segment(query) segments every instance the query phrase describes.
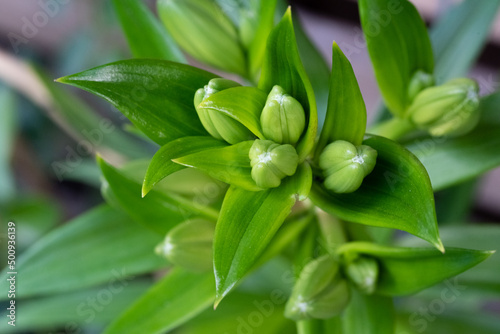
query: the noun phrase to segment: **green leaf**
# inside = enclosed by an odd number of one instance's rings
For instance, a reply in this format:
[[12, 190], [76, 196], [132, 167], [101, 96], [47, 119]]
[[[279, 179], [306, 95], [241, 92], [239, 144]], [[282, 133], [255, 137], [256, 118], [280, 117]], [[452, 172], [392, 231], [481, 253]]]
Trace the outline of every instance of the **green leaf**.
[[484, 251], [456, 248], [447, 248], [444, 254], [432, 248], [400, 248], [384, 246], [366, 242], [351, 242], [340, 247], [337, 253], [352, 256], [348, 254], [357, 254], [370, 256], [376, 258], [379, 264], [379, 276], [377, 284], [376, 293], [389, 296], [397, 296], [415, 293], [440, 282], [447, 278], [452, 277], [476, 265], [491, 256], [494, 252], [490, 251]]
[[471, 179], [479, 175], [500, 165], [500, 154], [497, 153], [500, 146], [500, 124], [481, 124], [474, 130], [463, 136], [455, 138], [444, 137], [436, 138], [421, 138], [407, 145], [408, 150], [415, 154], [425, 167], [429, 175], [434, 190], [441, 190], [451, 186]]
[[[51, 100], [48, 114], [55, 123], [76, 140], [83, 145], [86, 143], [93, 149], [107, 157], [113, 157], [118, 153], [126, 157], [134, 158], [143, 157], [145, 153], [144, 148], [130, 136], [124, 132], [108, 118], [103, 118], [80, 99], [62, 87], [54, 83], [51, 77], [35, 66], [34, 70], [41, 84], [46, 88]], [[62, 180], [66, 173], [60, 175], [56, 173], [56, 176]], [[55, 164], [52, 163], [53, 170], [56, 170]]]
[[[18, 315], [15, 328], [11, 326], [5, 321], [0, 323], [0, 331], [5, 334], [31, 331], [49, 333], [55, 328], [64, 328], [77, 331], [90, 324], [95, 328], [101, 329], [126, 309], [132, 302], [143, 294], [151, 284], [146, 281], [110, 281], [109, 284], [86, 290], [54, 295], [43, 298], [23, 301], [15, 307]], [[8, 311], [4, 311], [1, 315], [5, 320]]]
[[267, 94], [258, 88], [252, 87], [236, 87], [232, 88], [226, 89], [212, 95], [203, 101], [198, 107], [218, 111], [231, 117], [242, 124], [258, 137], [265, 140], [260, 123], [260, 116], [266, 102]]
[[187, 155], [215, 147], [223, 147], [227, 145], [223, 142], [211, 137], [198, 137], [185, 137], [177, 139], [163, 146], [155, 153], [147, 170], [142, 187], [142, 196], [144, 197], [155, 185], [166, 177], [184, 168], [185, 167], [175, 163], [171, 160], [177, 158]]
[[433, 74], [433, 55], [430, 40], [424, 23], [415, 7], [408, 0], [359, 0], [359, 6], [360, 16], [370, 58], [373, 64], [376, 78], [384, 100], [391, 112], [398, 116], [403, 117], [410, 102], [408, 98], [408, 86], [411, 78], [416, 70], [422, 70], [427, 73]]
[[257, 28], [253, 39], [249, 47], [248, 51], [249, 73], [252, 78], [257, 78], [260, 73], [261, 67], [264, 60], [267, 39], [273, 28], [275, 11], [276, 9], [277, 0], [259, 0], [260, 4], [258, 13], [257, 14]]
[[465, 0], [449, 10], [437, 22], [431, 29], [430, 36], [434, 51], [436, 67], [435, 74], [437, 83], [443, 83], [452, 78], [459, 77], [467, 75], [469, 69], [474, 63], [485, 43], [499, 8], [500, 4], [500, 0], [494, 0], [486, 1], [479, 6], [476, 0]]
[[395, 321], [394, 307], [392, 298], [376, 295], [366, 295], [361, 293], [355, 289], [351, 287], [351, 298], [350, 303], [347, 307], [342, 317], [342, 334], [385, 334], [394, 333]]
[[319, 128], [324, 124], [326, 113], [328, 100], [330, 76], [331, 71], [329, 66], [318, 49], [307, 35], [297, 17], [294, 15], [294, 27], [299, 51], [301, 59], [313, 89], [317, 105], [318, 118]]
[[105, 180], [103, 184], [103, 195], [112, 205], [117, 206], [123, 210], [135, 220], [140, 223], [163, 236], [173, 227], [185, 220], [195, 215], [199, 215], [213, 220], [217, 219], [217, 212], [207, 207], [196, 205], [187, 199], [175, 194], [168, 194], [154, 190], [150, 192], [149, 196], [142, 198], [141, 193], [141, 184], [127, 177], [121, 172], [98, 157], [98, 162]]
[[444, 250], [439, 238], [433, 194], [429, 178], [424, 168], [417, 158], [402, 146], [386, 138], [375, 136], [371, 136], [362, 143], [378, 151], [377, 161], [373, 172], [366, 177], [358, 190], [349, 194], [336, 194], [327, 190], [315, 181], [310, 196], [314, 203], [324, 210], [346, 221], [373, 226], [394, 228], [409, 232], [429, 242], [440, 250]]
[[237, 186], [250, 191], [258, 191], [262, 189], [257, 186], [251, 175], [252, 168], [250, 162], [249, 151], [254, 141], [246, 141], [237, 144], [221, 148], [209, 149], [178, 158], [173, 159], [174, 162], [189, 167], [193, 167], [205, 172], [210, 176], [229, 184]]
[[128, 118], [151, 139], [162, 146], [175, 139], [186, 136], [208, 135], [198, 118], [193, 102], [195, 91], [217, 76], [191, 66], [166, 61], [145, 59], [132, 59], [112, 63], [58, 79], [59, 82], [75, 86], [102, 97], [111, 103]]
[[0, 107], [2, 111], [0, 114], [0, 202], [5, 200], [14, 195], [15, 191], [14, 177], [13, 176], [10, 165], [11, 156], [14, 144], [14, 138], [16, 126], [16, 120], [15, 116], [16, 102], [14, 94], [9, 90], [6, 89], [2, 86], [0, 86]]
[[145, 333], [152, 334], [157, 334], [164, 333], [173, 329], [194, 317], [212, 304], [215, 297], [214, 278], [212, 273], [199, 274], [191, 273], [179, 268], [175, 268], [159, 281], [145, 294], [130, 307], [105, 330], [103, 334], [141, 334]]
[[301, 176], [295, 175], [285, 179], [280, 187], [258, 192], [250, 192], [243, 189], [231, 186], [226, 194], [216, 228], [214, 240], [214, 269], [216, 280], [217, 296], [216, 305], [253, 266], [289, 213], [294, 204], [297, 191], [294, 179]]
[[297, 146], [297, 150], [301, 162], [309, 155], [313, 147], [317, 130], [317, 109], [313, 90], [304, 68], [301, 62], [297, 47], [290, 8], [286, 13], [281, 21], [272, 31], [267, 40], [267, 48], [260, 80], [258, 87], [266, 92], [270, 92], [273, 86], [278, 85], [282, 87], [288, 94], [292, 96], [300, 102], [306, 112], [306, 121], [307, 127]]
[[[443, 243], [448, 247], [460, 247], [484, 250], [499, 250], [500, 230], [500, 226], [490, 225], [479, 225], [475, 224], [470, 226], [447, 226], [440, 228]], [[458, 280], [462, 284], [492, 293], [500, 294], [500, 283], [498, 279], [500, 276], [500, 255], [495, 254], [471, 269], [459, 275]], [[397, 245], [405, 247], [421, 247], [422, 243], [417, 239], [409, 237], [405, 237], [397, 241]]]
[[[81, 289], [116, 280], [128, 281], [137, 275], [149, 272], [165, 266], [166, 262], [154, 254], [154, 247], [161, 241], [161, 237], [143, 228], [123, 214], [106, 205], [102, 205], [88, 212], [46, 235], [25, 252], [18, 257], [16, 265], [22, 274], [17, 276], [16, 298], [20, 298], [66, 292]], [[4, 291], [8, 291], [7, 268], [2, 271], [0, 286]], [[1, 298], [6, 299], [8, 294], [3, 294]]]
[[113, 4], [133, 55], [137, 58], [155, 58], [169, 60], [181, 63], [186, 63], [186, 59], [172, 38], [156, 18], [150, 11], [142, 0], [113, 0]]
[[341, 140], [347, 141], [357, 146], [361, 145], [366, 129], [366, 107], [357, 82], [354, 72], [350, 63], [336, 43], [334, 41], [332, 49], [333, 54], [332, 59], [332, 73], [329, 86], [330, 90], [327, 113], [323, 128], [317, 148], [317, 157], [326, 145], [330, 142]]

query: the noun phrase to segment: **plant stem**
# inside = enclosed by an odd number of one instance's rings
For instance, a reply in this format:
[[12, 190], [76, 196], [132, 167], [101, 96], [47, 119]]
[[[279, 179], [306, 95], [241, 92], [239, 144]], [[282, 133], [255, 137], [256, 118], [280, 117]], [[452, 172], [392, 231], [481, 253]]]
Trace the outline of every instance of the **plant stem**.
[[409, 120], [397, 118], [393, 118], [386, 121], [377, 124], [368, 131], [369, 133], [382, 136], [396, 141], [405, 135], [416, 129], [415, 127]]

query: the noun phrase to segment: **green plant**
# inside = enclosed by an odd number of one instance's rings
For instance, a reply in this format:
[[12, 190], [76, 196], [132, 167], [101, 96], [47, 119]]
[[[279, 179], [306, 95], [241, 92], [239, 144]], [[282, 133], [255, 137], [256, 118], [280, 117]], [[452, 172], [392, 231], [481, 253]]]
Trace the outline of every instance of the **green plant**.
[[[230, 331], [276, 333], [396, 333], [409, 324], [399, 318], [406, 311], [394, 309], [393, 298], [413, 294], [462, 273], [488, 259], [494, 251], [470, 249], [464, 242], [459, 249], [440, 240], [433, 192], [463, 183], [499, 165], [500, 121], [491, 121], [498, 112], [499, 94], [479, 98], [477, 83], [470, 79], [447, 79], [462, 75], [476, 54], [463, 52], [463, 69], [440, 69], [446, 51], [434, 52], [423, 21], [411, 3], [405, 0], [359, 0], [360, 16], [376, 77], [387, 109], [381, 111], [380, 120], [367, 131], [366, 108], [351, 65], [339, 46], [333, 42], [331, 75], [326, 83], [312, 66], [327, 68], [322, 61], [301, 55], [299, 45], [309, 45], [291, 12], [280, 1], [192, 0], [158, 0], [158, 12], [169, 32], [165, 31], [139, 0], [113, 2], [136, 59], [119, 61], [57, 79], [107, 99], [133, 123], [133, 132], [160, 146], [152, 159], [131, 161], [117, 169], [100, 156], [96, 157], [103, 176], [102, 193], [107, 203], [64, 226], [26, 252], [18, 265], [25, 268], [21, 298], [93, 287], [110, 279], [109, 268], [126, 268], [125, 278], [169, 267], [169, 271], [108, 326], [104, 333], [224, 333]], [[52, 284], [38, 285], [60, 261], [54, 252], [65, 250], [67, 259], [84, 256], [77, 268], [60, 268]], [[175, 41], [185, 52], [202, 63], [239, 76], [241, 84], [187, 64]], [[394, 230], [405, 231], [425, 241], [427, 245], [409, 246], [415, 239], [393, 242]], [[463, 284], [499, 291], [498, 277], [492, 277], [489, 284], [472, 279]], [[133, 280], [138, 292], [146, 282]], [[466, 1], [459, 10], [466, 11], [473, 1]], [[431, 152], [420, 144], [424, 142], [433, 144]], [[410, 332], [420, 331], [410, 320]], [[491, 1], [492, 11], [500, 2]], [[453, 235], [465, 237], [466, 230]], [[249, 317], [257, 311], [258, 321]], [[459, 165], [449, 170], [451, 162]]]

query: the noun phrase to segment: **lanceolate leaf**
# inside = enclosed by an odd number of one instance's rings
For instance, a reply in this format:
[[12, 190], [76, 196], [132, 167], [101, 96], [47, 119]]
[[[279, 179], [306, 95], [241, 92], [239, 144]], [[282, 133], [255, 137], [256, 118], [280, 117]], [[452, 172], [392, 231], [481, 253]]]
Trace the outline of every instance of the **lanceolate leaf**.
[[148, 167], [144, 180], [142, 190], [142, 195], [143, 197], [160, 181], [171, 174], [184, 168], [184, 166], [175, 163], [171, 160], [177, 158], [211, 148], [218, 147], [223, 147], [227, 145], [226, 143], [208, 136], [195, 136], [193, 137], [184, 137], [173, 141], [161, 147], [153, 157]]
[[150, 11], [142, 0], [113, 0], [113, 4], [128, 42], [133, 55], [138, 58], [156, 58], [174, 61], [182, 63], [186, 63], [186, 59], [172, 38]]
[[290, 95], [299, 101], [303, 106], [307, 116], [306, 121], [307, 126], [305, 132], [299, 142], [297, 147], [297, 151], [302, 161], [312, 151], [317, 130], [317, 109], [313, 90], [304, 68], [301, 62], [297, 47], [290, 8], [284, 16], [280, 23], [274, 28], [269, 36], [267, 43], [266, 54], [259, 84], [259, 88], [266, 92], [270, 92], [274, 85], [279, 85]]
[[[16, 298], [67, 292], [117, 280], [124, 282], [130, 281], [134, 276], [158, 269], [165, 265], [165, 261], [154, 254], [154, 247], [161, 241], [162, 237], [144, 228], [123, 214], [106, 205], [102, 205], [77, 218], [48, 234], [19, 256], [16, 266], [21, 269], [23, 274], [17, 276]], [[0, 275], [1, 279], [0, 286], [8, 292], [8, 283], [5, 278], [7, 270]], [[7, 298], [7, 294], [2, 294], [1, 298]]]
[[229, 184], [237, 186], [250, 191], [257, 191], [262, 190], [255, 183], [251, 175], [252, 168], [250, 162], [249, 151], [254, 141], [247, 141], [226, 147], [209, 149], [178, 158], [173, 159], [174, 162], [185, 166], [197, 168], [205, 172], [210, 176]]
[[395, 313], [392, 298], [378, 295], [365, 295], [353, 288], [351, 291], [351, 298], [350, 302], [342, 316], [342, 334], [383, 334], [394, 333], [395, 325]]
[[209, 219], [217, 219], [217, 213], [212, 209], [195, 205], [187, 199], [179, 195], [162, 193], [154, 190], [146, 197], [142, 199], [141, 192], [141, 185], [122, 174], [120, 171], [108, 164], [100, 158], [97, 159], [105, 180], [103, 184], [103, 195], [112, 205], [116, 205], [127, 213], [138, 222], [163, 236], [173, 227], [179, 223], [195, 215], [200, 215]]
[[199, 107], [218, 111], [231, 117], [240, 122], [254, 134], [258, 137], [262, 139], [264, 138], [260, 124], [260, 116], [266, 102], [267, 94], [263, 91], [254, 87], [237, 87], [233, 88], [229, 88], [212, 95], [202, 102]]
[[11, 171], [10, 162], [12, 151], [13, 151], [16, 125], [15, 113], [16, 103], [14, 95], [11, 91], [6, 89], [2, 86], [0, 86], [0, 108], [2, 108], [2, 112], [0, 115], [0, 201], [3, 201], [7, 199], [15, 193], [15, 186], [13, 176]]
[[[465, 226], [445, 226], [440, 229], [443, 242], [446, 246], [455, 247], [462, 247], [485, 250], [499, 250], [500, 230], [500, 226], [481, 224], [483, 225], [476, 224]], [[475, 267], [461, 274], [458, 279], [462, 284], [492, 293], [500, 294], [500, 282], [497, 277], [500, 277], [500, 254], [495, 254]], [[398, 245], [406, 247], [423, 247], [421, 240], [409, 236], [398, 240]]]
[[160, 145], [166, 145], [169, 141], [186, 136], [208, 135], [199, 120], [193, 104], [193, 100], [196, 90], [204, 86], [210, 80], [216, 76], [208, 72], [189, 66], [167, 61], [144, 59], [133, 59], [115, 62], [88, 70], [83, 72], [58, 79], [57, 81], [75, 86], [102, 97], [109, 101], [150, 138]]
[[350, 63], [336, 43], [333, 43], [332, 73], [330, 81], [330, 92], [328, 100], [328, 107], [325, 122], [317, 148], [317, 152], [321, 153], [322, 149], [330, 142], [341, 140], [347, 141], [357, 146], [361, 144], [366, 130], [366, 108], [354, 72]]
[[456, 77], [465, 76], [479, 54], [484, 44], [497, 13], [500, 5], [500, 0], [493, 0], [482, 2], [479, 7], [476, 0], [465, 0], [446, 12], [444, 16], [438, 20], [437, 24], [431, 29], [430, 36], [433, 46], [436, 64], [435, 76], [438, 83], [442, 83], [452, 78]]
[[409, 232], [429, 242], [440, 250], [444, 250], [439, 238], [432, 188], [427, 173], [422, 165], [415, 156], [400, 145], [383, 137], [372, 136], [362, 142], [378, 151], [377, 161], [373, 172], [366, 177], [358, 190], [349, 194], [338, 194], [328, 191], [320, 184], [315, 182], [310, 196], [314, 203], [326, 211], [347, 221], [374, 226], [394, 228]]
[[490, 251], [483, 251], [455, 248], [447, 248], [445, 255], [432, 248], [400, 248], [383, 246], [371, 243], [363, 242], [352, 242], [345, 245], [338, 249], [339, 254], [358, 254], [370, 256], [376, 258], [379, 265], [379, 277], [377, 283], [376, 293], [384, 295], [393, 296], [405, 295], [414, 293], [440, 282], [447, 278], [454, 276], [474, 266], [488, 258], [494, 252]]
[[194, 317], [212, 304], [215, 297], [214, 278], [212, 273], [199, 274], [191, 273], [179, 268], [172, 270], [117, 319], [105, 330], [104, 334], [157, 334], [164, 333], [173, 329]]
[[297, 191], [294, 178], [301, 176], [296, 174], [293, 176], [285, 179], [280, 187], [258, 192], [251, 192], [231, 186], [226, 195], [216, 227], [214, 242], [214, 266], [217, 294], [216, 305], [252, 267], [268, 244], [289, 213], [294, 204]]
[[408, 97], [408, 83], [416, 70], [422, 70], [430, 74], [433, 72], [433, 53], [425, 25], [415, 7], [408, 0], [359, 0], [360, 16], [364, 34], [366, 39], [369, 54], [374, 67], [375, 75], [384, 100], [389, 109], [396, 115], [402, 117], [405, 113], [409, 103]]

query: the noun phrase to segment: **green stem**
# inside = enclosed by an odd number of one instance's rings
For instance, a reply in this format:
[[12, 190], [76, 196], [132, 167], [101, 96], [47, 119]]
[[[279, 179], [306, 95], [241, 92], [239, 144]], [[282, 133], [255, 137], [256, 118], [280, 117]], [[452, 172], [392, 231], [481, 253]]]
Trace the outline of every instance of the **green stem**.
[[409, 120], [397, 118], [393, 118], [388, 120], [387, 120], [377, 124], [368, 131], [369, 133], [385, 137], [396, 141], [405, 135], [416, 129], [415, 125], [410, 122]]

